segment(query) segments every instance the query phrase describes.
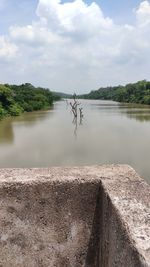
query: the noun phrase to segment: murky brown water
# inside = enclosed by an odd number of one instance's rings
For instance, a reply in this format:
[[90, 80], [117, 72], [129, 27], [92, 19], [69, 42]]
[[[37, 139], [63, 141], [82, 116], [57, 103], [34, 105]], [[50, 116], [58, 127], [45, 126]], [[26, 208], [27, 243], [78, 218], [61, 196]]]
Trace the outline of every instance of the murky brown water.
[[144, 178], [150, 183], [150, 107], [124, 104], [120, 104], [110, 101], [89, 101], [81, 100], [83, 108], [84, 116], [83, 121], [74, 122], [70, 108], [65, 102], [60, 102], [55, 104], [53, 109], [49, 111], [43, 111], [25, 114], [19, 117], [6, 119], [0, 122], [0, 167], [40, 167], [59, 166], [82, 165], [104, 164], [115, 163], [121, 163], [130, 164]]

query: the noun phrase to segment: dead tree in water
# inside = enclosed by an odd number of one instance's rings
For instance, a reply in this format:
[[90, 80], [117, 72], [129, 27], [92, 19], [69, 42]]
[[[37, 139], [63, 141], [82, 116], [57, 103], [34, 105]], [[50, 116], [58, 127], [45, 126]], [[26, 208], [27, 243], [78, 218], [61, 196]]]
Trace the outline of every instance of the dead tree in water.
[[[75, 125], [74, 130], [74, 135], [76, 139], [77, 137], [78, 123], [78, 121], [80, 126], [81, 124], [82, 126], [83, 112], [83, 108], [81, 107], [80, 106], [78, 110], [78, 106], [81, 104], [76, 100], [76, 94], [74, 94], [73, 96], [73, 100], [74, 101], [70, 102], [71, 110], [73, 114], [74, 118], [72, 123]], [[79, 121], [78, 120], [78, 115], [79, 117]]]
[[70, 103], [74, 117], [77, 118], [78, 112], [77, 113], [78, 109], [78, 105], [79, 105], [81, 104], [77, 102], [76, 98], [76, 94], [73, 95], [74, 102], [73, 105], [70, 101]]
[[[78, 110], [78, 105], [80, 105], [80, 104], [76, 99], [76, 94], [74, 94], [73, 97], [73, 104], [71, 101], [70, 103], [73, 115], [74, 115], [74, 121], [75, 119], [77, 124]], [[83, 113], [83, 109], [81, 106], [79, 109], [80, 121], [80, 125], [82, 125]]]

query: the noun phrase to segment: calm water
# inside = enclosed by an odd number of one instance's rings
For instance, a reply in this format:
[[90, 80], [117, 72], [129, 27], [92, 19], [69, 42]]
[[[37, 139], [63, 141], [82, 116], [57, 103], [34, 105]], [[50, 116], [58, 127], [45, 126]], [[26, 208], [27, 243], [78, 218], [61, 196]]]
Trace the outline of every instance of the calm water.
[[83, 108], [84, 116], [83, 120], [75, 122], [69, 107], [66, 102], [60, 102], [56, 104], [52, 110], [25, 114], [16, 118], [6, 119], [0, 122], [0, 167], [38, 167], [59, 166], [82, 165], [121, 163], [130, 164], [144, 178], [150, 183], [150, 108], [146, 106], [120, 104], [110, 101], [90, 101], [81, 100]]

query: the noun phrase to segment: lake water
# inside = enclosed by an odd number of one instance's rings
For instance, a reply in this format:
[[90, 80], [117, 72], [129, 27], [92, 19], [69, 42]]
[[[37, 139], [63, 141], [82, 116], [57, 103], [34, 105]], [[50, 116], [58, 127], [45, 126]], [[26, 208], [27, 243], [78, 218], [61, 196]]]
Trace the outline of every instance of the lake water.
[[120, 104], [110, 101], [81, 100], [80, 102], [83, 107], [84, 116], [82, 121], [73, 121], [73, 116], [69, 105], [65, 101], [57, 102], [51, 110], [47, 111], [42, 111], [24, 114], [22, 116], [14, 118], [8, 118], [0, 122], [0, 168], [7, 167], [40, 167], [85, 165], [118, 163], [129, 164], [145, 179], [150, 183], [150, 107], [146, 106], [133, 105], [129, 104]]

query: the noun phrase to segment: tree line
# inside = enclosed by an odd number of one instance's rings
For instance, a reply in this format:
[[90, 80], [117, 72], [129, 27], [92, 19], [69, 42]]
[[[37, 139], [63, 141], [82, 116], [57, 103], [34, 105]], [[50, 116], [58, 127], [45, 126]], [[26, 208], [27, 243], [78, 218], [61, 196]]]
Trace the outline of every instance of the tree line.
[[114, 100], [113, 101], [128, 103], [137, 103], [150, 105], [150, 82], [145, 80], [144, 80], [134, 83], [130, 83], [124, 86], [120, 86], [122, 85], [112, 87], [100, 88], [98, 90], [92, 91], [88, 94], [86, 94], [78, 96], [78, 98], [91, 99]]
[[60, 100], [60, 96], [52, 92], [48, 89], [46, 89], [39, 87], [34, 87], [32, 84], [28, 83], [24, 83], [26, 84], [18, 85], [0, 84], [0, 119], [7, 116], [17, 116], [24, 112], [28, 112], [40, 110], [45, 109], [47, 109], [51, 107], [54, 101]]

